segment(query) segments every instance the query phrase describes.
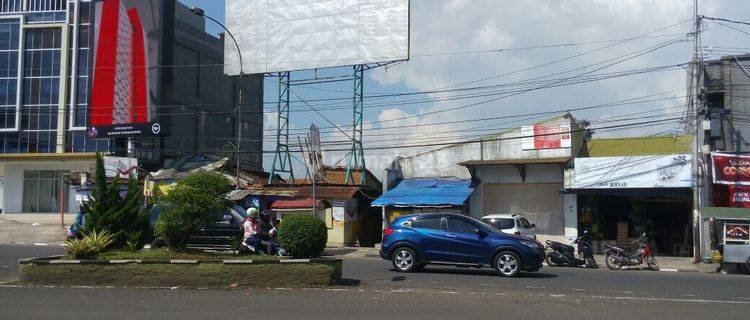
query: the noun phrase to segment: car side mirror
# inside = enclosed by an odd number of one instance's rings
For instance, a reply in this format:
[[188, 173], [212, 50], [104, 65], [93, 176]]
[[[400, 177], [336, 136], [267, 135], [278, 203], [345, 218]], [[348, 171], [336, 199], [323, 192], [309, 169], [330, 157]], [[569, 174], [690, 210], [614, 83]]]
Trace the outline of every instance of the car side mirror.
[[482, 229], [475, 229], [475, 233], [481, 238], [482, 237], [484, 237], [488, 235], [486, 231]]
[[532, 228], [536, 228], [536, 224], [533, 224], [532, 222], [531, 226]]

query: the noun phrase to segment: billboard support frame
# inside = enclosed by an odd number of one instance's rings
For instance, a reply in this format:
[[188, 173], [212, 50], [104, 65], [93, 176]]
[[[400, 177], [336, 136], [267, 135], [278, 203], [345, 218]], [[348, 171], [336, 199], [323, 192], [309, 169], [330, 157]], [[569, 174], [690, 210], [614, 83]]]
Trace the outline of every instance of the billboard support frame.
[[353, 65], [353, 133], [351, 138], [352, 144], [345, 176], [345, 183], [354, 183], [354, 179], [352, 175], [352, 169], [360, 169], [362, 172], [360, 175], [359, 184], [364, 184], [365, 176], [363, 172], [365, 167], [363, 143], [363, 112], [364, 100], [363, 102], [364, 71], [367, 65]]
[[277, 173], [287, 173], [290, 181], [294, 181], [294, 175], [291, 160], [291, 154], [289, 150], [289, 118], [290, 96], [290, 71], [278, 72], [279, 83], [278, 90], [276, 142], [276, 146], [274, 154], [274, 158], [269, 177], [269, 184], [273, 184]]

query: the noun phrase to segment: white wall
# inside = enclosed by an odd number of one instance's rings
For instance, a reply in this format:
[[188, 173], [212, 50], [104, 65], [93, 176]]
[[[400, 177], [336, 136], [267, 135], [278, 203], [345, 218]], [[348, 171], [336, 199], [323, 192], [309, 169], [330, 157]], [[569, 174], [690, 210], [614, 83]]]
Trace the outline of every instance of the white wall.
[[[0, 173], [4, 178], [4, 186], [1, 197], [2, 203], [3, 213], [21, 213], [23, 206], [23, 174], [25, 170], [54, 170], [85, 171], [92, 172], [95, 162], [93, 161], [39, 161], [35, 162], [7, 162], [0, 164]], [[69, 192], [68, 207], [68, 212], [77, 212], [78, 206], [75, 200], [75, 193], [72, 187]]]

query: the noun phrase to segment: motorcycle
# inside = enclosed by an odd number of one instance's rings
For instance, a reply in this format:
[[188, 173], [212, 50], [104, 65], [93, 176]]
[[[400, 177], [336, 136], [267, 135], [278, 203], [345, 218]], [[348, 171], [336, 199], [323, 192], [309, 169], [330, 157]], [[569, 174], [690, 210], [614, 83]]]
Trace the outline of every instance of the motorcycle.
[[578, 251], [581, 258], [575, 256], [573, 246], [554, 241], [547, 240], [548, 249], [553, 250], [546, 255], [546, 261], [549, 266], [561, 266], [566, 265], [572, 267], [598, 268], [598, 265], [593, 256], [593, 250], [588, 231], [584, 231], [582, 235], [575, 239], [572, 243], [578, 245]]
[[637, 249], [633, 252], [613, 245], [605, 244], [606, 249], [605, 252], [606, 255], [605, 262], [608, 268], [612, 270], [616, 270], [620, 269], [624, 266], [636, 266], [645, 263], [650, 270], [659, 270], [658, 262], [654, 256], [650, 247], [647, 242], [648, 238], [644, 232], [639, 239], [632, 243], [637, 246]]

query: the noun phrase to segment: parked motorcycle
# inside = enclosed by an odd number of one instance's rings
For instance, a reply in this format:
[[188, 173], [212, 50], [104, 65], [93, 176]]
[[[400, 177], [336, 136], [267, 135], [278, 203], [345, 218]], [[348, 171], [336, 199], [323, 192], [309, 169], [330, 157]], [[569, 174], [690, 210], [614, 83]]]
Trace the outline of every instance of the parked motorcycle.
[[608, 268], [612, 270], [616, 270], [620, 269], [624, 266], [634, 266], [646, 263], [649, 269], [658, 271], [659, 269], [658, 263], [652, 252], [650, 247], [647, 242], [648, 238], [644, 232], [641, 237], [632, 243], [638, 248], [634, 252], [608, 244], [604, 244], [606, 248], [605, 253], [606, 255], [605, 262]]
[[592, 246], [589, 233], [586, 229], [582, 235], [575, 239], [572, 244], [578, 244], [578, 251], [581, 258], [576, 257], [575, 255], [573, 246], [554, 241], [548, 240], [546, 241], [548, 248], [552, 250], [546, 254], [546, 261], [549, 266], [561, 266], [566, 265], [572, 267], [577, 267], [598, 268], [598, 265], [594, 259]]

